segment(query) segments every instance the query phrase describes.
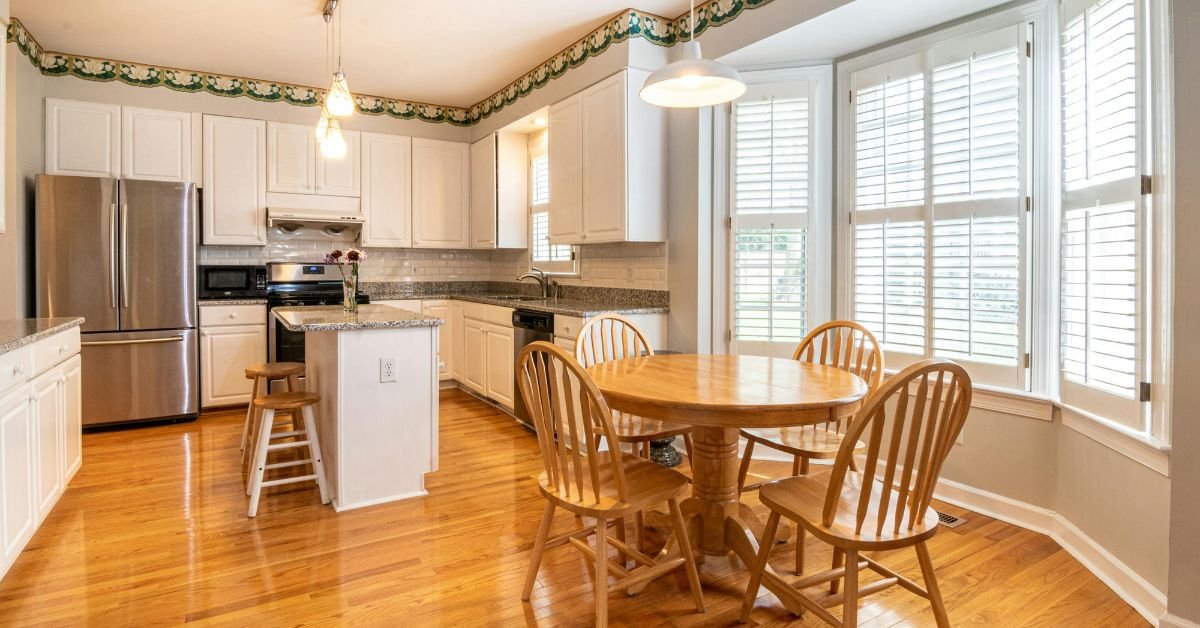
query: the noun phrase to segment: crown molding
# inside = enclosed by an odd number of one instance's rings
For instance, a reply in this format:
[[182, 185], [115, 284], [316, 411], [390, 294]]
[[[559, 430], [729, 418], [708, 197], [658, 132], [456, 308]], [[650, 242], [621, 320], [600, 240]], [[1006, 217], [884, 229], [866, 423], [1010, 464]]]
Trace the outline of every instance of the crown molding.
[[[689, 13], [672, 19], [633, 9], [628, 9], [610, 18], [587, 34], [487, 98], [468, 108], [446, 106], [368, 95], [355, 95], [356, 111], [368, 115], [386, 115], [399, 119], [467, 126], [474, 125], [525, 97], [616, 44], [639, 37], [659, 46], [670, 47], [689, 37]], [[244, 97], [263, 102], [281, 102], [297, 106], [319, 106], [326, 92], [323, 88], [164, 66], [45, 50], [19, 19], [13, 16], [6, 29], [8, 42], [17, 44], [19, 51], [45, 76], [69, 76], [92, 81], [118, 81], [136, 87], [164, 87], [177, 91], [193, 93], [202, 92], [225, 97]], [[695, 35], [728, 23], [746, 11], [768, 4], [773, 0], [706, 0], [696, 8]]]

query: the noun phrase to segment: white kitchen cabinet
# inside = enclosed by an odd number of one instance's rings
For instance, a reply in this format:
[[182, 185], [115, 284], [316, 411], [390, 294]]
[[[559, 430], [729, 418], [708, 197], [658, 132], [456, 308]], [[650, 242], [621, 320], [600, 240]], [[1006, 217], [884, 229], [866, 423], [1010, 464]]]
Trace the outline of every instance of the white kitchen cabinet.
[[343, 136], [346, 143], [346, 154], [340, 159], [325, 158], [320, 154], [318, 146], [314, 157], [315, 169], [314, 189], [317, 194], [337, 196], [359, 197], [361, 190], [361, 135], [359, 131], [343, 131]]
[[453, 376], [454, 338], [456, 331], [453, 327], [452, 321], [449, 315], [449, 301], [445, 300], [422, 301], [422, 315], [443, 319], [444, 323], [438, 329], [439, 339], [438, 343], [439, 351], [438, 361], [439, 381], [451, 380]]
[[192, 158], [192, 115], [187, 112], [128, 107], [121, 107], [121, 177], [134, 179], [179, 182], [193, 181]]
[[472, 144], [470, 156], [471, 248], [481, 249], [528, 248], [528, 139], [524, 134], [498, 131]]
[[514, 329], [510, 326], [489, 324], [486, 330], [487, 335], [486, 346], [486, 380], [485, 395], [510, 410], [514, 407], [513, 391], [514, 387]]
[[487, 329], [489, 325], [482, 321], [464, 317], [462, 338], [464, 357], [461, 382], [470, 389], [479, 394], [486, 394], [487, 358]]
[[419, 138], [414, 138], [412, 142], [413, 246], [417, 248], [469, 249], [469, 144]]
[[121, 139], [121, 107], [117, 105], [47, 98], [45, 105], [45, 174], [118, 178], [122, 176], [120, 143]]
[[374, 133], [362, 133], [360, 138], [361, 148], [361, 205], [365, 220], [362, 235], [362, 246], [395, 247], [406, 248], [411, 246], [412, 203], [411, 169], [412, 161], [412, 139], [408, 137]]
[[464, 349], [465, 343], [463, 339], [464, 329], [463, 304], [459, 301], [453, 300], [449, 302], [449, 319], [448, 323], [452, 325], [452, 352], [451, 369], [452, 379], [459, 381], [464, 381]]
[[549, 107], [547, 137], [547, 152], [550, 195], [548, 206], [548, 238], [553, 244], [578, 243], [583, 241], [582, 192], [583, 164], [581, 94], [576, 94]]
[[63, 489], [62, 482], [62, 447], [59, 441], [61, 429], [61, 417], [64, 412], [62, 388], [62, 374], [60, 369], [54, 369], [41, 375], [32, 382], [31, 404], [35, 426], [36, 478], [36, 491], [35, 496], [38, 520], [43, 519], [53, 506]]
[[81, 357], [75, 356], [67, 361], [62, 368], [63, 411], [61, 415], [62, 425], [62, 451], [64, 486], [72, 479], [82, 464], [82, 378]]
[[0, 576], [12, 564], [31, 536], [36, 525], [36, 515], [34, 495], [36, 478], [34, 446], [34, 416], [28, 387], [24, 386], [0, 399], [0, 466], [0, 516]]
[[267, 192], [313, 194], [315, 187], [315, 174], [316, 140], [313, 127], [304, 125], [266, 122], [267, 142]]
[[666, 240], [667, 162], [666, 110], [641, 101], [637, 93], [648, 73], [628, 68], [551, 107], [548, 149], [551, 190], [550, 205], [550, 238], [553, 243], [576, 244], [611, 242], [658, 242]]
[[245, 366], [266, 362], [267, 341], [266, 305], [205, 305], [200, 307], [200, 378], [201, 408], [207, 408], [248, 403], [251, 397], [253, 381], [244, 377]]
[[203, 245], [266, 245], [266, 240], [267, 171], [266, 164], [266, 123], [259, 120], [204, 115], [203, 120]]

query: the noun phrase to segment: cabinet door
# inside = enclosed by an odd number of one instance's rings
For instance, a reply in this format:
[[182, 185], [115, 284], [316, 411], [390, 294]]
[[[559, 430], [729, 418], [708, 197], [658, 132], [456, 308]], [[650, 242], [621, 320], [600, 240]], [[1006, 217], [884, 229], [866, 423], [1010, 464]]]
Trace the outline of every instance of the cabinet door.
[[314, 158], [316, 164], [315, 183], [315, 191], [319, 194], [355, 197], [360, 197], [361, 134], [357, 131], [342, 131], [347, 147], [345, 156], [340, 159], [326, 159], [316, 150]]
[[581, 102], [579, 94], [550, 106], [547, 131], [547, 149], [551, 193], [548, 206], [549, 238], [552, 243], [563, 244], [576, 244], [583, 241], [582, 211], [582, 137]]
[[301, 125], [269, 122], [266, 124], [267, 140], [267, 191], [271, 192], [312, 194], [314, 190], [316, 142], [313, 127]]
[[464, 351], [465, 343], [463, 339], [464, 331], [464, 324], [462, 303], [458, 301], [450, 301], [449, 323], [452, 327], [451, 335], [452, 347], [452, 355], [451, 366], [452, 378], [460, 382], [464, 380]]
[[495, 325], [489, 325], [487, 331], [487, 355], [486, 396], [509, 409], [513, 409], [514, 371], [514, 332], [512, 328]]
[[117, 105], [84, 102], [47, 98], [46, 102], [45, 121], [45, 173], [55, 175], [92, 176], [117, 178], [121, 176], [120, 162], [121, 108]]
[[486, 378], [487, 374], [486, 353], [486, 329], [487, 324], [473, 319], [464, 319], [463, 348], [464, 358], [462, 382], [469, 388], [480, 394], [486, 394]]
[[187, 182], [192, 180], [192, 126], [191, 113], [132, 107], [123, 107], [121, 129], [122, 177], [144, 180]]
[[582, 182], [583, 241], [590, 242], [624, 241], [625, 237], [627, 180], [626, 175], [626, 104], [625, 73], [619, 73], [582, 92]]
[[496, 235], [495, 248], [528, 249], [529, 223], [529, 194], [530, 186], [529, 163], [529, 140], [526, 134], [498, 131], [496, 145], [496, 194], [495, 229]]
[[82, 432], [81, 357], [76, 355], [62, 365], [62, 393], [61, 432], [63, 471], [63, 490], [82, 465]]
[[362, 235], [362, 246], [407, 247], [411, 246], [410, 232], [412, 220], [411, 156], [412, 152], [412, 139], [408, 137], [371, 133], [361, 133], [361, 169], [362, 173], [361, 204], [365, 219]]
[[462, 143], [415, 138], [412, 143], [413, 233], [414, 246], [420, 248], [461, 249], [469, 248], [469, 180], [469, 145]]
[[203, 119], [204, 137], [203, 244], [262, 245], [266, 243], [265, 211], [266, 205], [266, 125], [263, 121], [205, 115]]
[[484, 249], [496, 248], [497, 186], [497, 159], [496, 134], [492, 133], [470, 146], [470, 200], [471, 214], [470, 218], [471, 248]]
[[453, 330], [450, 324], [448, 301], [437, 301], [423, 302], [422, 311], [424, 315], [443, 319], [444, 324], [438, 327], [439, 340], [438, 344], [439, 350], [439, 380], [447, 380], [452, 379], [453, 358]]
[[31, 534], [36, 523], [34, 495], [36, 470], [34, 463], [34, 428], [32, 406], [29, 400], [29, 388], [22, 387], [0, 401], [0, 482], [0, 548], [0, 573], [4, 572], [20, 552]]
[[32, 394], [31, 401], [35, 428], [36, 476], [36, 497], [38, 521], [42, 520], [54, 505], [62, 490], [59, 433], [59, 424], [62, 405], [60, 381], [61, 373], [59, 369], [53, 369], [31, 382]]
[[252, 389], [252, 381], [244, 377], [244, 366], [252, 364], [265, 362], [266, 341], [266, 325], [245, 325], [238, 326], [202, 328], [200, 333], [201, 391], [201, 407], [210, 407], [248, 403]]

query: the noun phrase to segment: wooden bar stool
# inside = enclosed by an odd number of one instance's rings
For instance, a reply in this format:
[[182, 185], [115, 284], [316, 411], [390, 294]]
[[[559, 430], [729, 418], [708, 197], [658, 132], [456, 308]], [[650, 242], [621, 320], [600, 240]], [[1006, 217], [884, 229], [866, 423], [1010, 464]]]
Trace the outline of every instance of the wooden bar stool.
[[[312, 407], [320, 401], [320, 396], [314, 393], [300, 392], [282, 392], [265, 395], [254, 400], [253, 404], [259, 415], [258, 436], [255, 441], [254, 460], [248, 484], [250, 499], [248, 517], [256, 516], [261, 489], [265, 487], [315, 480], [319, 487], [322, 505], [330, 502], [321, 456], [321, 450]], [[277, 411], [301, 412], [303, 419], [303, 429], [273, 434], [271, 430]], [[270, 480], [265, 479], [266, 472], [271, 469], [295, 467], [310, 463], [314, 473]], [[308, 448], [309, 458], [273, 463], [268, 463], [268, 453], [302, 447]], [[294, 438], [298, 439], [272, 443], [273, 439]]]
[[288, 392], [301, 392], [299, 377], [305, 372], [305, 364], [298, 362], [275, 362], [251, 365], [245, 369], [245, 378], [253, 380], [251, 396], [251, 401], [248, 405], [241, 442], [243, 469], [247, 463], [247, 456], [246, 452], [250, 443], [256, 440], [256, 436], [253, 431], [257, 424], [255, 420], [255, 406], [253, 401], [270, 393], [270, 382], [276, 380], [286, 380]]

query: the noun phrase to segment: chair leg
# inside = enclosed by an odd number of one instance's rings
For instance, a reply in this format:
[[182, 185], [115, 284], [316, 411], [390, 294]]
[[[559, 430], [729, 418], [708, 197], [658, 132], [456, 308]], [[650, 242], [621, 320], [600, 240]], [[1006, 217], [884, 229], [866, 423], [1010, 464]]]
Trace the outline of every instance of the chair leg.
[[795, 575], [799, 576], [803, 574], [804, 570], [806, 531], [802, 525], [797, 525], [795, 556]]
[[947, 614], [937, 581], [933, 565], [926, 544], [922, 542], [915, 546], [930, 602], [939, 628], [948, 628], [950, 625]]
[[303, 418], [306, 432], [306, 437], [309, 441], [309, 453], [317, 480], [322, 504], [326, 504], [330, 502], [325, 474], [323, 467], [321, 448], [316, 428], [313, 407], [310, 405], [303, 408]]
[[596, 549], [595, 572], [595, 601], [596, 623], [597, 628], [606, 628], [608, 624], [607, 601], [608, 594], [607, 551], [607, 521], [598, 518], [596, 528]]
[[[626, 529], [625, 520], [623, 517], [615, 519], [615, 537], [624, 544], [626, 541]], [[618, 550], [617, 554], [621, 561], [621, 566], [626, 567], [630, 559], [626, 554]]]
[[688, 458], [690, 466], [693, 457], [693, 445], [692, 438], [690, 433], [684, 433], [683, 437], [686, 454]]
[[792, 476], [798, 476], [803, 473], [802, 468], [802, 463], [804, 459], [798, 455], [793, 456]]
[[692, 592], [698, 612], [702, 613], [706, 612], [698, 571], [695, 561], [694, 554], [687, 531], [686, 523], [677, 499], [671, 498], [668, 502], [679, 543], [681, 554], [684, 560], [689, 586]]
[[548, 502], [544, 511], [535, 542], [522, 593], [522, 601], [529, 601], [544, 552], [546, 543], [552, 523], [555, 506], [553, 502]]
[[634, 534], [636, 547], [639, 551], [646, 552], [645, 539], [645, 530], [644, 511], [637, 511], [635, 514], [635, 527]]
[[767, 520], [759, 547], [759, 552], [750, 570], [750, 579], [747, 586], [739, 619], [740, 623], [747, 623], [760, 587], [763, 573], [767, 564], [771, 548], [773, 544], [781, 514], [772, 510]]
[[[833, 549], [832, 568], [836, 569], [844, 564], [844, 550], [836, 547]], [[836, 578], [830, 582], [829, 590], [831, 594], [835, 594], [838, 592], [839, 588], [840, 579]]]
[[747, 440], [747, 442], [743, 458], [739, 469], [738, 482], [738, 486], [739, 494], [744, 488], [746, 479], [752, 458], [752, 454], [755, 444], [754, 440]]
[[249, 480], [250, 492], [250, 501], [248, 511], [248, 517], [255, 517], [261, 493], [262, 483], [264, 479], [270, 431], [270, 426], [274, 419], [275, 410], [267, 409], [261, 412], [260, 426], [255, 449], [254, 465], [251, 471]]
[[846, 550], [846, 559], [845, 592], [843, 600], [843, 626], [857, 626], [858, 596], [859, 589], [858, 582], [858, 550]]

